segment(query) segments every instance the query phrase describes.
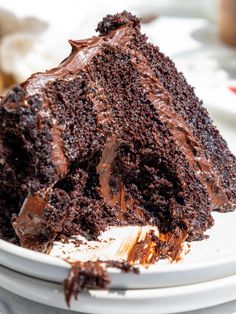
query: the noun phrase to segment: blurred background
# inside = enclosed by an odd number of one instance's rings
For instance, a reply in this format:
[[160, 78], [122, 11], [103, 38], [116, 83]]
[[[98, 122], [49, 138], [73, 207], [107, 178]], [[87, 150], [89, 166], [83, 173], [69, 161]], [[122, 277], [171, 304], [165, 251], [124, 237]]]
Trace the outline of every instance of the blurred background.
[[217, 110], [229, 115], [232, 124], [236, 126], [236, 0], [112, 0], [42, 0], [38, 1], [22, 0], [0, 0], [0, 94], [4, 94], [11, 85], [23, 81], [34, 72], [41, 71], [54, 67], [69, 54], [70, 50], [68, 39], [78, 39], [94, 36], [96, 26], [103, 16], [125, 10], [131, 11], [142, 19], [142, 31], [148, 35], [150, 41], [159, 46], [162, 51], [174, 60], [179, 70], [184, 73], [188, 80], [195, 88], [198, 95], [203, 101], [213, 116]]

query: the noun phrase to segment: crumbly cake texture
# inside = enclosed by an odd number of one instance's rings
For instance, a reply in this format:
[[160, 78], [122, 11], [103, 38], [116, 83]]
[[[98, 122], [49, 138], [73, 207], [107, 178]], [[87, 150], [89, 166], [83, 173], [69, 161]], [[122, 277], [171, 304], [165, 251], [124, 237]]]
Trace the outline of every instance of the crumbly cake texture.
[[139, 269], [125, 262], [116, 262], [112, 261], [108, 262], [91, 262], [79, 262], [73, 263], [70, 271], [68, 277], [64, 281], [63, 286], [64, 284], [64, 291], [66, 303], [70, 308], [70, 302], [73, 295], [77, 301], [79, 292], [83, 290], [94, 289], [107, 289], [111, 281], [110, 277], [107, 271], [107, 268], [114, 267], [119, 269], [123, 272], [127, 273], [133, 272], [131, 273], [139, 274]]
[[93, 239], [108, 226], [156, 224], [162, 233], [186, 232], [188, 241], [204, 239], [204, 232], [213, 225], [212, 210], [228, 211], [234, 209], [236, 201], [236, 161], [206, 111], [181, 73], [177, 72], [174, 63], [147, 40], [146, 36], [140, 33], [140, 21], [128, 12], [105, 17], [98, 25], [99, 36], [84, 40], [70, 42], [72, 49], [70, 56], [56, 68], [46, 72], [33, 74], [28, 80], [10, 90], [6, 97], [2, 98], [0, 105], [1, 126], [0, 131], [1, 166], [0, 183], [0, 237], [38, 251], [47, 251], [52, 241], [60, 236], [68, 237], [75, 234], [81, 234]]

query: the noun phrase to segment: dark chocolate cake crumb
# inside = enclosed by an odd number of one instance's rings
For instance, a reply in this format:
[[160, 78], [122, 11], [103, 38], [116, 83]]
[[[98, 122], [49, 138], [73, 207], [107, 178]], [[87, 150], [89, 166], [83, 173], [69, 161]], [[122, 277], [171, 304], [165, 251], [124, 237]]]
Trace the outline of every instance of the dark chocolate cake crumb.
[[139, 269], [126, 262], [110, 261], [102, 262], [100, 261], [95, 262], [81, 262], [71, 263], [72, 267], [71, 268], [68, 276], [64, 282], [64, 289], [65, 297], [68, 307], [70, 306], [71, 297], [74, 296], [77, 301], [79, 292], [84, 290], [95, 289], [103, 289], [103, 290], [108, 288], [111, 281], [107, 269], [113, 267], [117, 268], [126, 273], [131, 272], [135, 274], [139, 274]]
[[67, 278], [64, 282], [64, 289], [66, 301], [68, 306], [70, 306], [70, 302], [72, 295], [74, 296], [77, 301], [78, 294], [81, 290], [96, 289], [107, 289], [110, 283], [110, 279], [105, 267], [101, 262], [77, 262], [72, 265], [71, 269]]

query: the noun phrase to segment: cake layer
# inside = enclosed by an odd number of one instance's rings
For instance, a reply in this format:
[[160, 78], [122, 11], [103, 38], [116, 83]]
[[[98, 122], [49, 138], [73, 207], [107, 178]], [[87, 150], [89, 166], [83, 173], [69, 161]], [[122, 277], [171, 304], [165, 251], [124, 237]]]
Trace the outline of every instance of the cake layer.
[[79, 41], [71, 41], [72, 53], [58, 67], [44, 73], [36, 73], [18, 87], [13, 88], [1, 102], [0, 114], [2, 123], [0, 132], [2, 159], [0, 210], [1, 236], [8, 239], [19, 239], [21, 245], [35, 250], [46, 251], [51, 242], [59, 236], [81, 234], [89, 238], [96, 238], [107, 226], [124, 225], [156, 225], [162, 233], [179, 233], [180, 229], [186, 232], [189, 240], [203, 239], [205, 230], [213, 225], [212, 209], [231, 210], [236, 204], [236, 164], [235, 159], [191, 88], [177, 71], [173, 63], [155, 47], [147, 43], [146, 37], [140, 33], [139, 19], [126, 12], [112, 16], [108, 16], [97, 26], [101, 36]]

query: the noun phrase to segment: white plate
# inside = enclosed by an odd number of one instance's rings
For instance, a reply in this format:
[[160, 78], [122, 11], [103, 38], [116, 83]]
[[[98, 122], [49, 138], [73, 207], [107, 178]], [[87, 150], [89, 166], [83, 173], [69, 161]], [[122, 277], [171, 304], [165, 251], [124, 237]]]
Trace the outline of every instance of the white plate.
[[[104, 314], [133, 314], [153, 314], [176, 313], [198, 309], [216, 305], [236, 299], [236, 275], [226, 278], [199, 284], [178, 287], [140, 290], [115, 290], [111, 291], [91, 290], [86, 293], [81, 293], [77, 301], [72, 298], [70, 310], [89, 313]], [[0, 266], [0, 286], [12, 292], [28, 299], [48, 305], [64, 309], [68, 309], [65, 303], [63, 289], [61, 285], [48, 282], [28, 277]]]
[[[108, 269], [112, 279], [111, 288], [127, 288], [131, 289], [138, 288], [149, 288], [164, 287], [202, 282], [231, 275], [236, 274], [236, 246], [232, 244], [232, 239], [236, 239], [236, 212], [231, 212], [226, 214], [214, 213], [216, 224], [209, 232], [210, 238], [204, 241], [196, 242], [191, 243], [191, 251], [180, 263], [169, 263], [161, 261], [147, 269], [142, 267], [139, 275], [133, 274], [125, 274], [116, 269]], [[35, 277], [55, 282], [61, 282], [67, 277], [70, 265], [65, 262], [57, 258], [49, 256], [15, 246], [4, 241], [0, 240], [0, 264], [19, 272]]]

